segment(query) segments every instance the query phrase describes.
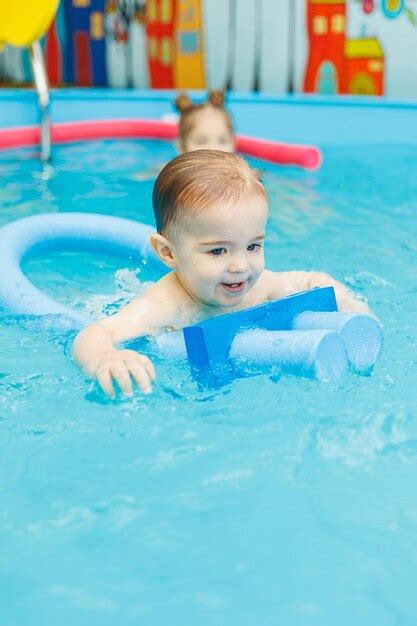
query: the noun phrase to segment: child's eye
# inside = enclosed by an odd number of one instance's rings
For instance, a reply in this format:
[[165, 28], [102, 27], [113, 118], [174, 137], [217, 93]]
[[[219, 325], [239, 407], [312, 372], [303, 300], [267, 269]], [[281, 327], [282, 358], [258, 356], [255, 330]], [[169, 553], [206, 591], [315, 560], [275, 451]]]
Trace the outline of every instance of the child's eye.
[[258, 243], [251, 243], [247, 248], [248, 251], [252, 251], [251, 252], [256, 250], [262, 248], [262, 245]]
[[221, 248], [216, 248], [209, 251], [209, 254], [211, 254], [215, 256], [219, 256], [225, 253], [226, 253], [226, 249], [223, 247], [219, 247]]

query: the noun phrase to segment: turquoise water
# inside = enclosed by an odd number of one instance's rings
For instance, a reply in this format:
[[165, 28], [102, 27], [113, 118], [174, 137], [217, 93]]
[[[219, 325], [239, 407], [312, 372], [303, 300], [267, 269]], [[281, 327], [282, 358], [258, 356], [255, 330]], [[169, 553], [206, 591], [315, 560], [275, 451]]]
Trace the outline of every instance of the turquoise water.
[[[289, 377], [240, 379], [216, 393], [199, 388], [185, 368], [156, 361], [159, 377], [153, 396], [109, 401], [71, 364], [63, 337], [4, 314], [0, 320], [0, 617], [1, 626], [140, 626], [254, 626], [334, 626], [414, 626], [417, 619], [414, 574], [417, 567], [417, 438], [416, 329], [417, 240], [416, 233], [417, 163], [413, 147], [364, 148], [326, 150], [324, 168], [315, 174], [272, 166], [265, 181], [272, 200], [267, 251], [268, 267], [276, 269], [319, 269], [331, 273], [366, 297], [384, 325], [385, 349], [372, 377], [346, 376], [342, 383], [328, 384]], [[36, 213], [74, 210], [100, 212], [151, 222], [152, 174], [175, 153], [172, 147], [156, 142], [102, 142], [56, 148], [54, 164], [43, 170], [31, 150], [0, 154], [0, 224]], [[29, 260], [24, 269], [34, 283], [68, 304], [96, 314], [113, 311], [155, 277], [119, 259], [71, 253]]]

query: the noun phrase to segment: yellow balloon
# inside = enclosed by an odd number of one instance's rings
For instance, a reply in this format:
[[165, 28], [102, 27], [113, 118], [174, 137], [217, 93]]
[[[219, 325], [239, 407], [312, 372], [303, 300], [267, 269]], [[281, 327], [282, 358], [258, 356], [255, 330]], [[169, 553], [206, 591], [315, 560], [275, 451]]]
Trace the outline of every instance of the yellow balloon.
[[58, 7], [59, 0], [0, 0], [0, 48], [6, 44], [10, 44], [16, 46], [27, 47], [44, 35], [53, 19]]

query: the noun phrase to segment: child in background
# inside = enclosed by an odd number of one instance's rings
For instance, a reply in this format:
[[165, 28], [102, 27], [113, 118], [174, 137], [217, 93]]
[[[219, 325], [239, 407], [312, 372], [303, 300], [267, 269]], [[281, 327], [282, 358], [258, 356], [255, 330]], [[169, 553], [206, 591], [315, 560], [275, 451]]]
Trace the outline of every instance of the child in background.
[[73, 347], [73, 355], [87, 375], [96, 379], [107, 394], [114, 398], [114, 380], [126, 395], [132, 395], [134, 380], [144, 393], [149, 393], [155, 376], [154, 368], [149, 358], [132, 350], [118, 349], [117, 345], [134, 338], [179, 329], [207, 318], [243, 309], [315, 287], [334, 286], [339, 310], [369, 312], [367, 305], [340, 283], [324, 273], [300, 271], [275, 272], [264, 269], [264, 245], [268, 206], [266, 191], [257, 172], [239, 155], [215, 150], [197, 150], [179, 155], [166, 165], [156, 180], [152, 199], [157, 231], [151, 237], [151, 244], [157, 255], [171, 271], [119, 312], [86, 328], [76, 337]]
[[210, 149], [231, 152], [235, 152], [235, 145], [232, 120], [224, 105], [224, 94], [220, 91], [211, 91], [205, 103], [193, 104], [187, 94], [180, 94], [175, 101], [175, 105], [180, 114], [179, 123], [179, 136], [178, 145], [180, 153], [202, 149]]
[[[182, 153], [202, 149], [215, 149], [228, 152], [235, 152], [235, 147], [232, 120], [224, 105], [224, 93], [220, 91], [210, 91], [205, 102], [194, 105], [186, 93], [182, 93], [176, 98], [174, 105], [180, 114], [178, 123], [179, 133], [177, 144], [178, 151]], [[136, 180], [142, 181], [156, 178], [164, 165], [159, 165], [148, 168], [133, 175]]]

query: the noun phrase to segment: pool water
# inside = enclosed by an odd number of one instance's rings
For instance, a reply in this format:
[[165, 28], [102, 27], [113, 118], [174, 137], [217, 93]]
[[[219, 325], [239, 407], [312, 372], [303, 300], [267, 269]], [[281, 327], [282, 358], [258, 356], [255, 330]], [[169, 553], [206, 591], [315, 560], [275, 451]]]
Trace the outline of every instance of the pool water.
[[[238, 380], [218, 391], [200, 388], [185, 367], [156, 360], [158, 379], [153, 395], [110, 401], [76, 369], [68, 355], [67, 338], [30, 320], [23, 321], [2, 312], [0, 323], [0, 619], [1, 626], [138, 626], [274, 626], [370, 626], [415, 626], [417, 617], [414, 574], [417, 567], [417, 395], [416, 366], [417, 238], [416, 227], [417, 165], [413, 146], [325, 149], [323, 169], [317, 173], [269, 166], [266, 182], [271, 202], [266, 262], [271, 269], [319, 269], [330, 273], [367, 298], [384, 325], [385, 348], [371, 377], [346, 376], [342, 382], [329, 384], [277, 374]], [[53, 164], [43, 169], [32, 150], [0, 153], [0, 225], [21, 217], [46, 212], [84, 211], [106, 213], [151, 223], [152, 176], [175, 152], [165, 143], [115, 141], [56, 147]], [[156, 278], [146, 269], [115, 258], [65, 252], [27, 261], [24, 270], [34, 283], [63, 302], [97, 315], [111, 313]]]

